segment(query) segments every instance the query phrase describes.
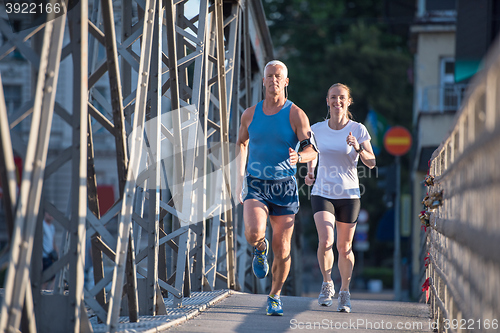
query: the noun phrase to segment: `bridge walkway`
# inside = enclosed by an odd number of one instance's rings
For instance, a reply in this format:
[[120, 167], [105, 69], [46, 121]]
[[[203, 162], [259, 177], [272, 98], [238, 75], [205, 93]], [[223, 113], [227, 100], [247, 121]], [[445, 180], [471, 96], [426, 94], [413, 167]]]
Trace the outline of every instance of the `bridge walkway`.
[[[118, 332], [136, 332], [141, 333], [164, 332], [236, 332], [240, 333], [271, 332], [319, 331], [334, 332], [373, 332], [374, 330], [388, 332], [405, 332], [409, 333], [432, 332], [435, 325], [431, 320], [429, 306], [423, 303], [409, 302], [400, 302], [377, 299], [362, 299], [368, 295], [353, 293], [352, 301], [353, 313], [342, 313], [336, 312], [336, 303], [330, 307], [318, 306], [316, 298], [310, 297], [282, 296], [284, 312], [284, 316], [280, 317], [265, 316], [266, 295], [244, 293], [227, 290], [218, 291], [193, 293], [192, 297], [183, 301], [181, 308], [174, 308], [171, 299], [165, 299], [168, 314], [154, 317], [146, 316], [141, 316], [138, 323], [128, 323], [128, 317], [121, 317]], [[97, 323], [97, 318], [91, 318], [94, 333], [105, 332], [106, 325]]]

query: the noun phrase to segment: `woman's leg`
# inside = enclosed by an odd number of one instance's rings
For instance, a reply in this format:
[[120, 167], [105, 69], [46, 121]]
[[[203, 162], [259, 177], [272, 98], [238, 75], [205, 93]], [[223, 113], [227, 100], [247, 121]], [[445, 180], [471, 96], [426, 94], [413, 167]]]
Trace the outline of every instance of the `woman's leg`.
[[334, 262], [333, 248], [334, 240], [334, 235], [335, 217], [332, 213], [325, 211], [320, 211], [314, 214], [314, 218], [318, 234], [319, 239], [317, 253], [318, 261], [324, 282], [328, 282], [332, 281], [331, 275]]
[[353, 268], [355, 261], [354, 255], [352, 249], [353, 239], [356, 227], [356, 223], [345, 223], [337, 221], [336, 225], [337, 231], [337, 249], [339, 254], [338, 263], [340, 273], [341, 277], [342, 283], [340, 291], [348, 291], [351, 279]]

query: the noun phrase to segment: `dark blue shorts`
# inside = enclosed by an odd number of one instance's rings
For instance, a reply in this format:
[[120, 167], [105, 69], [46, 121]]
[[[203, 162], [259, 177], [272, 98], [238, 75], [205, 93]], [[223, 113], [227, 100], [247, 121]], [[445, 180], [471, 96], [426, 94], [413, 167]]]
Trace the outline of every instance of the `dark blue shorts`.
[[275, 216], [296, 214], [299, 210], [299, 203], [297, 182], [295, 176], [290, 176], [283, 179], [275, 180], [263, 180], [247, 175], [246, 178], [246, 184], [244, 200], [251, 199], [255, 199], [261, 202], [267, 206], [269, 211], [269, 215]]

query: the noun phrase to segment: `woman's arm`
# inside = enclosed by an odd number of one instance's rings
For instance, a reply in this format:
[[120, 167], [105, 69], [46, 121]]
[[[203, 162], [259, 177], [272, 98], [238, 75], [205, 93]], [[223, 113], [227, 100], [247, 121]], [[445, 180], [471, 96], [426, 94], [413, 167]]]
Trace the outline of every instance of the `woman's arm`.
[[[376, 159], [369, 139], [360, 144], [358, 144], [358, 146], [362, 146], [362, 149], [359, 153], [360, 158], [361, 160], [368, 168], [373, 169], [376, 165]], [[357, 152], [361, 147], [358, 147]]]
[[346, 140], [347, 144], [353, 147], [359, 155], [362, 161], [367, 167], [371, 169], [375, 167], [376, 163], [375, 155], [374, 155], [370, 140], [363, 141], [362, 144], [358, 143], [357, 139], [350, 131]]

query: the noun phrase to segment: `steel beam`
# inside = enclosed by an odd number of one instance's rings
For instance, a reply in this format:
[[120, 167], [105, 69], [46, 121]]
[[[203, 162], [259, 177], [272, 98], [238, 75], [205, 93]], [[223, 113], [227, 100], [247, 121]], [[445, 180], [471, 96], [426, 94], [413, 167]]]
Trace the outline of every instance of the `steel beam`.
[[3, 86], [0, 85], [0, 165], [1, 183], [4, 184], [2, 190], [2, 194], [5, 210], [5, 217], [9, 239], [11, 239], [13, 230], [16, 202], [17, 197], [16, 168], [14, 161], [14, 156], [12, 148], [12, 143], [10, 133], [9, 123], [3, 90]]
[[[49, 14], [44, 32], [44, 41], [39, 66], [39, 72], [32, 115], [32, 123], [26, 156], [18, 206], [16, 211], [14, 228], [11, 244], [10, 259], [5, 284], [5, 294], [2, 304], [2, 308], [0, 316], [0, 331], [12, 332], [19, 328], [24, 301], [32, 300], [31, 296], [26, 297], [26, 292], [31, 290], [26, 286], [30, 283], [29, 272], [33, 243], [34, 231], [39, 208], [51, 126], [59, 67], [59, 63], [66, 15], [62, 15], [57, 18]], [[33, 304], [27, 304], [31, 309]]]
[[[133, 131], [131, 135], [130, 161], [127, 173], [127, 180], [124, 189], [118, 229], [118, 237], [116, 249], [115, 268], [113, 272], [113, 277], [106, 324], [110, 327], [110, 332], [116, 332], [121, 305], [121, 300], [125, 271], [125, 266], [127, 250], [133, 250], [129, 248], [129, 238], [132, 227], [132, 223], [133, 202], [135, 197], [136, 187], [136, 180], [135, 178], [138, 174], [142, 152], [141, 150], [143, 142], [147, 95], [147, 89], [149, 81], [149, 75], [152, 47], [156, 0], [145, 0], [143, 27], [143, 40], [141, 44], [141, 53], [136, 93], [136, 101], [134, 111]], [[127, 251], [130, 253], [134, 251]]]
[[[39, 286], [33, 286], [34, 299], [46, 308], [36, 322], [39, 329], [48, 327], [50, 313], [59, 312], [66, 317], [56, 329], [62, 331], [91, 330], [82, 299], [113, 333], [116, 329], [122, 305], [122, 291], [126, 292], [129, 321], [136, 321], [139, 314], [157, 315], [166, 313], [161, 291], [173, 294], [177, 305], [194, 290], [212, 290], [223, 287], [234, 289], [244, 288], [247, 253], [241, 223], [231, 201], [231, 158], [230, 138], [236, 135], [241, 111], [255, 103], [260, 94], [258, 82], [262, 68], [250, 69], [252, 55], [261, 63], [266, 60], [268, 30], [262, 28], [261, 5], [258, 1], [239, 2], [200, 0], [198, 15], [187, 19], [186, 1], [168, 1], [156, 4], [156, 0], [112, 2], [108, 0], [93, 0], [90, 22], [88, 18], [88, 2], [82, 1], [67, 15], [71, 42], [63, 47], [62, 38], [65, 26], [65, 15], [39, 26], [16, 34], [6, 30], [5, 22], [0, 22], [0, 30], [8, 40], [0, 49], [0, 59], [17, 48], [39, 72], [35, 98], [21, 107], [12, 118], [11, 128], [30, 118], [32, 125], [29, 142], [25, 143], [14, 133], [9, 144], [5, 107], [0, 104], [2, 135], [0, 159], [5, 170], [2, 176], [12, 172], [12, 145], [23, 157], [26, 164], [19, 199], [14, 195], [12, 177], [4, 177], [12, 207], [18, 202], [13, 236], [8, 281], [11, 285], [2, 305], [1, 328], [18, 329], [22, 306], [26, 303], [26, 323], [33, 332], [35, 322], [27, 272], [31, 261], [29, 239], [41, 209], [41, 185], [50, 177], [54, 177], [69, 162], [71, 171], [71, 185], [67, 211], [63, 213], [48, 200], [43, 203], [67, 233], [60, 259], [48, 271], [33, 274], [35, 285], [58, 275], [55, 295], [41, 296]], [[100, 199], [97, 195], [99, 152], [96, 148], [97, 131], [111, 136], [115, 144], [119, 198], [105, 215], [99, 209]], [[59, 62], [65, 56], [73, 56], [73, 107], [70, 113], [54, 101]], [[72, 137], [70, 146], [60, 150], [46, 167], [48, 141], [54, 109], [70, 129]], [[83, 267], [86, 236], [91, 238], [95, 286], [89, 289], [83, 287]], [[42, 54], [38, 55], [27, 44], [28, 40], [42, 30], [45, 35]], [[173, 173], [169, 176], [162, 149], [165, 143], [173, 146]], [[252, 35], [265, 38], [263, 49], [256, 50]], [[105, 273], [104, 257], [114, 262], [113, 273]], [[119, 223], [117, 235], [108, 227], [116, 217]], [[115, 20], [121, 23], [121, 38], [116, 37]], [[164, 120], [170, 99], [171, 122]], [[138, 288], [136, 279], [144, 276], [145, 287]], [[147, 160], [145, 172], [137, 173], [143, 160]], [[105, 288], [111, 282], [111, 295], [106, 295]], [[105, 47], [105, 58], [98, 51], [100, 45]], [[147, 260], [147, 269], [136, 262]], [[117, 18], [112, 6], [121, 8]], [[167, 260], [173, 264], [167, 275]], [[143, 237], [147, 237], [147, 246], [141, 245]], [[38, 271], [39, 263], [30, 266]], [[69, 294], [62, 295], [66, 285]], [[109, 89], [110, 98], [102, 89]]]

